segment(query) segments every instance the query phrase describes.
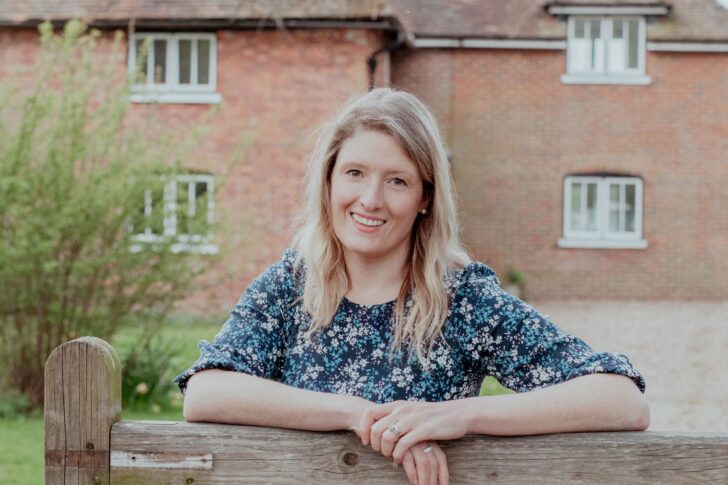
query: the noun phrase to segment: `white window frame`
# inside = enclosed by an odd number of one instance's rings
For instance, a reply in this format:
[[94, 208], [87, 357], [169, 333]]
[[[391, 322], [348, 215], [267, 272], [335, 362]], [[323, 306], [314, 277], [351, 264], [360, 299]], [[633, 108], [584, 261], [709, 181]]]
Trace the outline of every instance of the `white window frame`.
[[[644, 16], [604, 15], [583, 15], [567, 17], [567, 40], [566, 73], [560, 78], [564, 84], [625, 84], [646, 85], [651, 83], [651, 77], [645, 74], [646, 58], [646, 21]], [[586, 21], [599, 20], [602, 43], [602, 53], [603, 65], [601, 71], [589, 72], [573, 72], [573, 66], [574, 62], [573, 57], [575, 37], [575, 25], [577, 19]], [[613, 72], [609, 72], [609, 48], [612, 38], [614, 20], [627, 21], [638, 20], [638, 43], [637, 56], [638, 66], [634, 68], [628, 68]]]
[[[642, 238], [643, 194], [643, 180], [638, 177], [593, 176], [566, 176], [564, 180], [563, 192], [564, 196], [563, 213], [563, 237], [557, 241], [558, 247], [567, 248], [641, 249], [647, 248], [648, 242]], [[570, 228], [571, 214], [571, 192], [573, 183], [597, 183], [597, 211], [596, 215], [597, 225], [597, 231], [575, 231]], [[610, 201], [609, 187], [616, 184], [622, 187], [619, 194], [625, 194], [625, 185], [635, 185], [635, 230], [631, 232], [620, 231], [616, 232], [610, 231], [608, 226], [609, 220]], [[582, 201], [586, 199], [586, 192], [583, 190]], [[620, 209], [620, 215], [624, 212]], [[622, 226], [624, 221], [620, 221]]]
[[[212, 33], [177, 33], [141, 32], [132, 34], [129, 42], [128, 59], [128, 71], [130, 76], [134, 76], [136, 71], [136, 42], [151, 39], [151, 47], [147, 56], [145, 70], [148, 82], [132, 84], [131, 89], [131, 101], [138, 102], [184, 103], [201, 104], [213, 104], [221, 102], [221, 95], [216, 92], [217, 84], [217, 52], [216, 35]], [[179, 40], [206, 40], [210, 41], [209, 77], [207, 84], [179, 84]], [[166, 78], [164, 83], [155, 83], [153, 77], [153, 69], [154, 59], [153, 44], [154, 40], [166, 40], [166, 57], [165, 70]], [[197, 42], [192, 42], [191, 65], [191, 75], [193, 79], [197, 74]]]
[[[184, 174], [175, 176], [168, 180], [164, 179], [163, 196], [163, 235], [152, 233], [152, 228], [147, 224], [143, 231], [132, 235], [131, 240], [136, 244], [132, 244], [132, 251], [137, 252], [142, 249], [141, 244], [163, 243], [171, 239], [175, 240], [170, 248], [173, 253], [186, 253], [217, 254], [219, 250], [216, 244], [212, 233], [204, 234], [179, 234], [177, 227], [177, 183], [186, 183], [188, 187], [188, 216], [194, 216], [197, 210], [197, 199], [195, 195], [195, 183], [207, 183], [207, 207], [201, 209], [207, 211], [207, 220], [209, 224], [214, 224], [215, 218], [214, 176], [207, 174]], [[151, 217], [153, 211], [151, 190], [145, 190], [144, 211], [145, 217]]]

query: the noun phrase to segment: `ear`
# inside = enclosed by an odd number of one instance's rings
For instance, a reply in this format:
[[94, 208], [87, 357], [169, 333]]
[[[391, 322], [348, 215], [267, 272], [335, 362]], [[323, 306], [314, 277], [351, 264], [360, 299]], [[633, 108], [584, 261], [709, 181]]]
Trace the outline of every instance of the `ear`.
[[428, 212], [432, 201], [432, 192], [431, 187], [428, 183], [423, 183], [423, 191], [422, 200], [417, 212], [421, 212], [424, 209], [428, 209]]

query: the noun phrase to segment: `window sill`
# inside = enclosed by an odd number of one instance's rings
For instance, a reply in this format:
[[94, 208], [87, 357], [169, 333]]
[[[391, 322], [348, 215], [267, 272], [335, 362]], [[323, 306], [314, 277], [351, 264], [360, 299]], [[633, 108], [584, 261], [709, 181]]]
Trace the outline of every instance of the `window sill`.
[[557, 242], [557, 246], [561, 248], [576, 248], [599, 249], [645, 249], [648, 247], [648, 243], [645, 239], [635, 240], [585, 240], [561, 238]]
[[651, 84], [651, 77], [647, 75], [610, 75], [608, 76], [602, 75], [565, 74], [561, 76], [561, 82], [564, 84], [579, 84], [624, 85], [647, 85]]
[[189, 92], [185, 93], [179, 92], [137, 92], [131, 94], [129, 100], [134, 103], [160, 103], [193, 104], [220, 104], [222, 100], [221, 94], [214, 92], [203, 93], [201, 92]]
[[[175, 243], [168, 247], [173, 254], [190, 254], [213, 255], [220, 253], [217, 244], [207, 243], [188, 243], [178, 242], [180, 243]], [[160, 247], [148, 242], [140, 243], [132, 244], [129, 249], [133, 253], [137, 253], [142, 251], [145, 246], [152, 245], [153, 250], [158, 251]]]

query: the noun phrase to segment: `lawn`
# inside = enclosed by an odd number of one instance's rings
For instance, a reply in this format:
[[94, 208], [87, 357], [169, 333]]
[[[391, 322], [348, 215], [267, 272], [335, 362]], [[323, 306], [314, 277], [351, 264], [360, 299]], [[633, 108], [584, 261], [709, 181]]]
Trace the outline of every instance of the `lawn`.
[[[44, 425], [42, 416], [38, 415], [28, 418], [0, 419], [0, 485], [29, 485], [42, 484], [44, 480]], [[203, 319], [187, 317], [178, 317], [159, 331], [161, 340], [175, 342], [178, 351], [173, 360], [172, 367], [179, 373], [196, 360], [198, 354], [197, 343], [200, 339], [211, 340], [220, 328], [223, 319], [218, 317]], [[176, 399], [172, 398], [169, 406], [157, 413], [146, 410], [123, 410], [123, 419], [132, 420], [161, 420], [182, 421], [182, 415], [178, 393]], [[131, 328], [123, 331], [112, 340], [112, 344], [122, 357], [128, 354], [137, 342], [142, 332], [140, 328]], [[489, 395], [509, 392], [500, 386], [494, 378], [486, 378], [481, 391], [481, 395]], [[174, 375], [168, 375], [166, 379], [172, 379]]]
[[[0, 419], [0, 485], [27, 485], [44, 484], [44, 426], [42, 414], [28, 418]], [[194, 362], [198, 356], [197, 343], [200, 339], [212, 339], [221, 326], [224, 317], [196, 318], [187, 316], [175, 318], [171, 323], [160, 330], [159, 335], [163, 341], [174, 341], [180, 352], [174, 357], [172, 367], [181, 371]], [[163, 420], [182, 421], [181, 409], [178, 403], [170, 403], [169, 407], [157, 413], [146, 410], [123, 410], [123, 419], [132, 420]], [[125, 356], [137, 342], [142, 332], [140, 328], [129, 328], [118, 334], [111, 342], [121, 357]], [[170, 379], [175, 376], [165, 376]]]

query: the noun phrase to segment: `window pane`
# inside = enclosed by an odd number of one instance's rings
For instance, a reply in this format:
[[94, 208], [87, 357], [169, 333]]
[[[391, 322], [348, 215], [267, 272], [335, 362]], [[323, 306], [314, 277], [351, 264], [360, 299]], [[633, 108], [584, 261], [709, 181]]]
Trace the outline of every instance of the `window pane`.
[[160, 186], [148, 192], [151, 192], [151, 200], [147, 199], [147, 202], [151, 202], [151, 210], [147, 213], [149, 218], [148, 221], [147, 226], [152, 234], [159, 235], [164, 235], [164, 216], [163, 187]]
[[626, 191], [625, 202], [625, 231], [630, 232], [635, 232], [636, 202], [636, 187], [633, 183], [625, 186]]
[[582, 185], [579, 183], [571, 183], [571, 205], [570, 224], [571, 230], [578, 231], [582, 230], [581, 223], [581, 189]]
[[612, 37], [609, 41], [608, 46], [608, 72], [617, 73], [624, 71], [626, 64], [627, 49], [626, 42], [623, 38], [623, 28], [626, 22], [618, 19], [613, 21], [613, 28]]
[[627, 64], [629, 68], [638, 68], [638, 34], [639, 22], [636, 20], [630, 20], [628, 23], [628, 64]]
[[179, 84], [189, 84], [191, 81], [191, 40], [179, 40]]
[[154, 79], [155, 83], [160, 83], [162, 84], [166, 82], [166, 52], [167, 40], [154, 40]]
[[587, 223], [586, 230], [591, 231], [597, 231], [597, 184], [593, 183], [587, 184]]
[[188, 200], [189, 183], [185, 181], [185, 182], [178, 181], [176, 184], [177, 191], [176, 198], [176, 212], [177, 234], [188, 234], [189, 226], [189, 212], [190, 208]]
[[194, 185], [194, 191], [192, 194], [195, 206], [194, 215], [190, 217], [189, 234], [200, 235], [205, 235], [209, 232], [208, 209], [209, 195], [207, 182], [196, 182]]
[[620, 186], [617, 184], [610, 184], [609, 191], [609, 232], [619, 232], [620, 228], [619, 222], [620, 204]]
[[584, 38], [585, 36], [585, 21], [582, 19], [575, 19], [574, 22], [574, 32], [575, 38]]
[[206, 194], [208, 190], [208, 184], [205, 182], [196, 182], [195, 185], [195, 198], [199, 198]]
[[601, 37], [600, 32], [601, 21], [599, 20], [591, 20], [590, 33], [590, 38], [593, 39], [597, 39]]
[[135, 83], [146, 83], [148, 79], [146, 65], [146, 61], [148, 53], [144, 49], [144, 41], [141, 39], [137, 39], [135, 43], [136, 57], [136, 64], [135, 68], [138, 75], [135, 80]]
[[209, 84], [210, 53], [211, 43], [209, 40], [198, 40], [198, 61], [197, 65], [198, 69], [198, 84]]

